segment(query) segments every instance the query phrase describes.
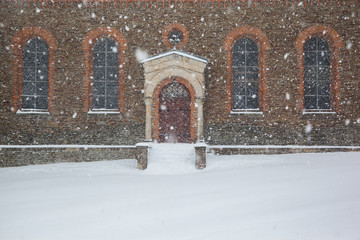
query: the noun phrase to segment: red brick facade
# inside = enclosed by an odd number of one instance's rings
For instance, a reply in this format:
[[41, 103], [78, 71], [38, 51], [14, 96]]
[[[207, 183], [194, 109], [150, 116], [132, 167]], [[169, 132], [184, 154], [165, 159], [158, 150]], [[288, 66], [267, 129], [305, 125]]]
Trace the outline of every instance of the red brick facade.
[[[207, 0], [197, 1], [130, 1], [41, 1], [13, 1], [3, 0], [0, 9], [0, 71], [1, 75], [0, 102], [0, 145], [66, 144], [95, 145], [132, 145], [144, 141], [146, 132], [145, 79], [145, 70], [137, 54], [140, 50], [148, 56], [157, 56], [169, 51], [168, 32], [175, 27], [185, 34], [180, 51], [208, 60], [201, 84], [205, 93], [203, 101], [203, 133], [205, 142], [210, 145], [342, 145], [360, 146], [360, 97], [359, 92], [360, 12], [359, 1], [288, 0], [218, 1]], [[303, 114], [304, 97], [303, 74], [303, 47], [306, 40], [314, 36], [325, 37], [331, 46], [332, 84], [332, 114]], [[41, 37], [49, 45], [49, 114], [16, 114], [21, 107], [22, 61], [22, 46], [33, 37]], [[232, 113], [232, 49], [234, 42], [242, 37], [248, 37], [255, 41], [259, 47], [260, 71], [260, 114]], [[93, 46], [101, 37], [108, 37], [119, 43], [119, 111], [114, 114], [88, 114], [91, 107]], [[158, 69], [154, 65], [152, 78], [163, 82], [157, 87], [154, 95], [152, 128], [153, 140], [158, 140], [158, 96], [162, 88], [172, 80], [156, 78]], [[184, 79], [179, 79], [191, 92], [191, 139], [196, 142], [197, 126], [194, 88]], [[312, 127], [312, 132], [304, 131], [309, 123]], [[187, 66], [185, 76], [192, 73], [187, 70], [193, 66]]]

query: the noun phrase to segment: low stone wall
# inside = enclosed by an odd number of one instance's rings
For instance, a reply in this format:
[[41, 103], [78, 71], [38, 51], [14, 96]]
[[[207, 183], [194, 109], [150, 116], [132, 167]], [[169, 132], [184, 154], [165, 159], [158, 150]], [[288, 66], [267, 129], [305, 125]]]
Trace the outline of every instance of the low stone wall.
[[0, 147], [0, 167], [10, 167], [37, 164], [43, 164], [65, 162], [73, 162], [94, 161], [107, 160], [130, 159], [137, 159], [139, 169], [146, 169], [148, 158], [148, 150], [146, 146], [140, 146], [142, 147], [134, 146], [95, 146], [91, 147], [81, 146], [41, 146], [43, 147], [35, 146], [34, 147], [28, 146], [24, 147], [16, 146], [13, 147], [8, 146], [4, 147]]
[[324, 147], [318, 146], [293, 146], [289, 147], [283, 146], [270, 146], [268, 147], [256, 146], [208, 146], [208, 152], [218, 155], [239, 155], [262, 154], [282, 154], [305, 153], [316, 153], [337, 152], [341, 152], [360, 151], [360, 147], [355, 146], [351, 147], [346, 146], [342, 147], [334, 146], [335, 147], [328, 146]]

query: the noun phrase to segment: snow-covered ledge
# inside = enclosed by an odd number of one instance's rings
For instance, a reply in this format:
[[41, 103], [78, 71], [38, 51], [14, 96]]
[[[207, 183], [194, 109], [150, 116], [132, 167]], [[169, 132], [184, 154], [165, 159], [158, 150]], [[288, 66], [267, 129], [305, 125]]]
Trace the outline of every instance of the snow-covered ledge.
[[145, 93], [146, 116], [145, 141], [152, 141], [153, 125], [153, 118], [152, 120], [154, 106], [152, 105], [156, 102], [154, 98], [154, 92], [157, 86], [164, 80], [173, 77], [179, 77], [189, 82], [192, 86], [195, 92], [196, 103], [197, 109], [195, 119], [198, 119], [196, 124], [197, 128], [196, 134], [197, 140], [203, 140], [203, 100], [205, 96], [205, 81], [204, 72], [208, 62], [206, 59], [187, 53], [173, 50], [175, 51], [166, 52], [162, 54], [145, 59], [140, 62], [143, 64], [145, 74], [144, 95]]

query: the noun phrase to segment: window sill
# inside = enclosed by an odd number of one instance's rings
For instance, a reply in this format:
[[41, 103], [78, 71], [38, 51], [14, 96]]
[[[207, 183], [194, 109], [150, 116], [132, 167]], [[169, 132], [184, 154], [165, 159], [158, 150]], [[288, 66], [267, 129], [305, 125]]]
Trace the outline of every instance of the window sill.
[[37, 114], [50, 115], [50, 114], [46, 109], [45, 111], [33, 109], [25, 109], [27, 110], [21, 109], [23, 110], [17, 110], [16, 114]]
[[263, 115], [263, 112], [256, 109], [252, 109], [254, 110], [246, 110], [236, 111], [232, 111], [231, 110], [230, 115]]
[[311, 111], [305, 110], [307, 111], [303, 111], [303, 115], [319, 114], [336, 114], [336, 112], [329, 110], [321, 110]]
[[119, 111], [103, 110], [92, 110], [88, 111], [88, 114], [105, 114], [103, 115], [112, 114], [120, 114], [120, 113]]

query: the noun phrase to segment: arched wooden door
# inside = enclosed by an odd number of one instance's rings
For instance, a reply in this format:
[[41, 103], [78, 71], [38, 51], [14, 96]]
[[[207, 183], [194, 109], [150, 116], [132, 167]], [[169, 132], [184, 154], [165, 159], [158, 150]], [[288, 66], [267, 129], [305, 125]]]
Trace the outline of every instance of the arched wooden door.
[[190, 126], [190, 114], [191, 110], [190, 105], [191, 99], [190, 94], [187, 88], [182, 84], [175, 81], [164, 86], [160, 93], [159, 98], [159, 142], [184, 143], [191, 143]]

